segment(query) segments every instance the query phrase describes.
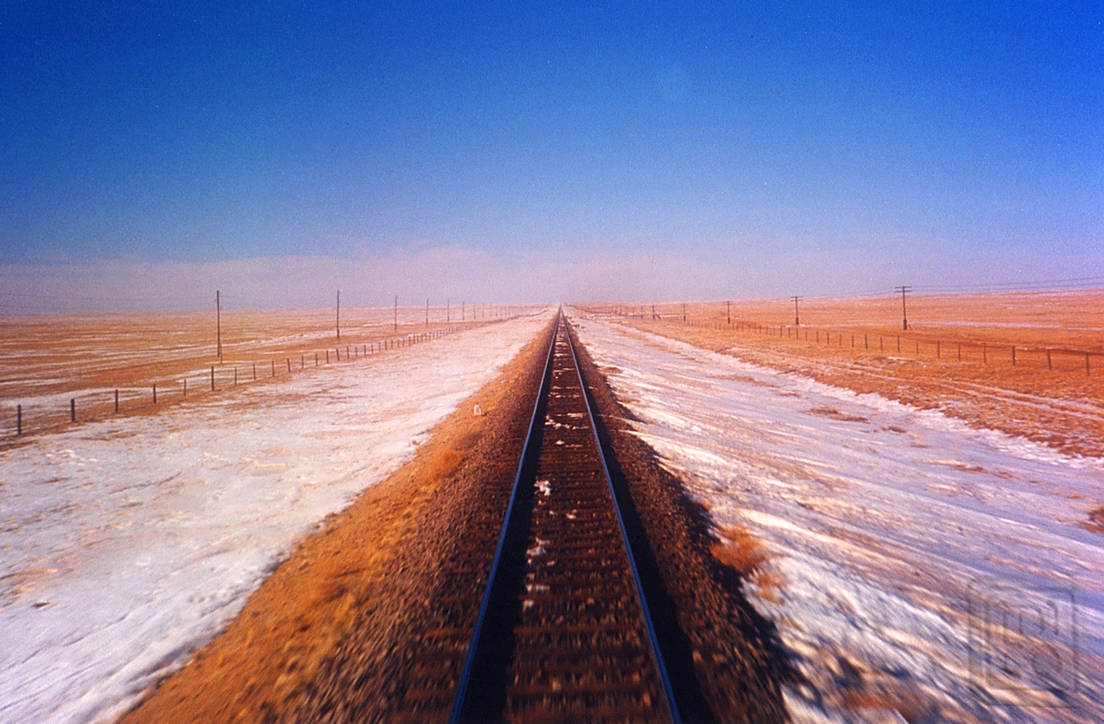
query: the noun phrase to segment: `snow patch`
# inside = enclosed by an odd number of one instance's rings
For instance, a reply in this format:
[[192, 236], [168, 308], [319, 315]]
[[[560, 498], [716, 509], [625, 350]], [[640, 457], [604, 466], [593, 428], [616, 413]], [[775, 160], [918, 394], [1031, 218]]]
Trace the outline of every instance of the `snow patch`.
[[490, 379], [549, 321], [547, 313], [456, 333], [433, 343], [330, 368], [271, 387], [240, 387], [228, 398], [190, 404], [155, 416], [109, 419], [39, 438], [0, 453], [0, 678], [0, 721], [85, 721], [114, 719], [160, 677], [183, 664], [191, 653], [223, 628], [298, 538], [412, 457], [429, 429]]
[[897, 715], [839, 706], [844, 691], [903, 692], [934, 720], [1005, 722], [1035, 719], [1093, 722], [1104, 718], [1104, 537], [1082, 525], [1090, 510], [1104, 501], [1104, 460], [1065, 455], [1042, 445], [994, 431], [977, 430], [943, 414], [785, 374], [670, 339], [572, 315], [578, 333], [620, 399], [633, 411], [635, 433], [656, 450], [664, 466], [681, 477], [719, 526], [740, 524], [764, 543], [783, 581], [773, 601], [750, 595], [751, 602], [778, 625], [781, 638], [808, 682], [785, 691], [790, 714], [798, 721], [864, 721]]

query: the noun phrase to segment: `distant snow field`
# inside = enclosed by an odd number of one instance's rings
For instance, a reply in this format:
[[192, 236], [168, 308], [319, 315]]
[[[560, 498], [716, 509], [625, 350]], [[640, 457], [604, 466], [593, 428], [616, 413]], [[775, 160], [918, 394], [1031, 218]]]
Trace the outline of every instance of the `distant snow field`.
[[1104, 503], [1104, 460], [1068, 457], [1037, 444], [995, 432], [973, 430], [953, 418], [753, 365], [669, 339], [587, 319], [577, 319], [581, 338], [598, 364], [607, 367], [609, 383], [638, 419], [633, 428], [690, 487], [691, 495], [709, 508], [717, 526], [739, 525], [761, 540], [772, 557], [768, 567], [781, 581], [769, 592], [748, 583], [749, 599], [775, 626], [803, 681], [786, 687], [787, 705], [797, 721], [899, 721], [892, 708], [918, 721], [1104, 721], [1104, 535], [1083, 526], [1091, 509]]
[[36, 439], [24, 446], [0, 452], [0, 721], [107, 721], [125, 710], [155, 679], [185, 663], [190, 653], [223, 628], [293, 543], [327, 515], [344, 507], [363, 489], [378, 482], [410, 459], [430, 428], [491, 379], [550, 318], [546, 313], [456, 333], [438, 340], [307, 373], [276, 386], [248, 387], [155, 415], [100, 421]]

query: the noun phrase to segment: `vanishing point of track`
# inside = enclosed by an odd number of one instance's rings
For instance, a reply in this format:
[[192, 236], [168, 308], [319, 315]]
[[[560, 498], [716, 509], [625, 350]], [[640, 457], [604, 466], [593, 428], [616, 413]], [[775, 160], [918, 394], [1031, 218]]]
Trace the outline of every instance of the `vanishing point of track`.
[[533, 720], [679, 720], [678, 710], [625, 527], [593, 419], [594, 409], [584, 384], [565, 318], [559, 317], [492, 566], [452, 712], [452, 721]]

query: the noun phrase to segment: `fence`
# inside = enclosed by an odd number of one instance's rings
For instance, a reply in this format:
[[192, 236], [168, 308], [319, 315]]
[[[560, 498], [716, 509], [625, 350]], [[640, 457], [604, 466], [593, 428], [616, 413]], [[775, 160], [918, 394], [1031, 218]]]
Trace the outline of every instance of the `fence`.
[[654, 311], [624, 315], [652, 322], [678, 323], [693, 328], [731, 331], [736, 333], [753, 334], [806, 343], [815, 346], [847, 349], [872, 353], [905, 355], [917, 359], [931, 359], [950, 362], [979, 362], [984, 365], [1004, 365], [1048, 370], [1056, 373], [1071, 372], [1089, 376], [1099, 365], [1098, 352], [1053, 346], [1000, 344], [922, 336], [915, 333], [890, 335], [847, 329], [829, 329], [785, 324], [769, 325], [739, 318], [723, 319], [693, 319], [682, 309], [668, 310], [662, 315]]
[[[195, 373], [184, 376], [167, 386], [164, 380], [149, 383], [144, 392], [134, 387], [113, 389], [106, 393], [78, 394], [68, 400], [68, 424], [90, 421], [125, 412], [147, 411], [158, 405], [180, 403], [205, 391], [209, 394], [251, 382], [275, 380], [281, 372], [285, 378], [302, 371], [331, 363], [331, 353], [335, 362], [349, 362], [390, 350], [405, 348], [477, 326], [495, 323], [488, 321], [458, 326], [444, 327], [365, 343], [344, 345], [298, 353], [297, 361], [293, 356], [269, 357], [258, 366], [257, 361], [212, 365], [202, 374]], [[39, 413], [36, 418], [37, 423], [33, 429], [28, 426], [28, 410], [20, 402], [15, 409], [14, 437], [56, 429], [65, 424], [63, 414]], [[173, 394], [174, 387], [180, 394]], [[120, 390], [125, 393], [121, 399]]]

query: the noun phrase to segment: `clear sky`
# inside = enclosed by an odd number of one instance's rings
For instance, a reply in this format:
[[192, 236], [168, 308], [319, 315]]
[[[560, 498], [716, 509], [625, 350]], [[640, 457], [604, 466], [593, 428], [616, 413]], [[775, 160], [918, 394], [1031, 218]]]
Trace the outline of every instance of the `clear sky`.
[[428, 296], [501, 301], [575, 299], [713, 298], [884, 291], [901, 282], [931, 289], [1045, 280], [1104, 279], [1104, 2], [936, 2], [515, 3], [430, 2], [316, 3], [59, 2], [0, 2], [0, 311], [203, 306], [217, 284], [243, 306], [324, 305], [338, 285], [350, 303], [379, 304], [396, 292], [414, 304]]

